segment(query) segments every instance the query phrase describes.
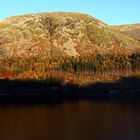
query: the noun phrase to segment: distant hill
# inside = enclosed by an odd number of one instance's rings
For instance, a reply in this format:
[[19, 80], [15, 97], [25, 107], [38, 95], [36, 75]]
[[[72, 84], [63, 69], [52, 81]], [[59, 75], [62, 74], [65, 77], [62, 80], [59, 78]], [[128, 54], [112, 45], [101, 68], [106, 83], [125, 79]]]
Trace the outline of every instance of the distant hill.
[[128, 35], [131, 37], [132, 37], [140, 41], [140, 24], [129, 24], [131, 25], [127, 25], [115, 26], [115, 28]]
[[101, 53], [116, 53], [122, 54], [131, 53], [135, 51], [140, 49], [140, 42], [136, 40], [140, 33], [137, 33], [135, 38], [132, 38], [124, 34], [119, 31], [120, 30], [130, 35], [129, 31], [123, 30], [124, 28], [123, 26], [117, 27], [117, 29], [110, 26], [95, 18], [88, 15], [79, 13], [63, 12], [58, 12], [54, 13], [31, 14], [18, 16], [9, 17], [1, 21], [0, 22], [0, 56], [20, 56], [24, 57], [35, 56], [41, 56], [43, 57], [55, 55], [72, 56], [85, 56], [96, 53], [100, 52]]

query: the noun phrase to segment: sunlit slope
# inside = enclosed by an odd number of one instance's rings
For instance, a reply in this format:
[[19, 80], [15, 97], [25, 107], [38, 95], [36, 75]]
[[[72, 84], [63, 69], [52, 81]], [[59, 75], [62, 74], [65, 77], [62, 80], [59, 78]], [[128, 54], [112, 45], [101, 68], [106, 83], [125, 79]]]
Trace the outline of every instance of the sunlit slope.
[[35, 56], [48, 57], [53, 55], [74, 56], [85, 56], [90, 55], [96, 53], [111, 53], [122, 54], [131, 53], [140, 49], [140, 44], [137, 40], [126, 35], [104, 23], [95, 18], [85, 14], [77, 13], [71, 13], [58, 12], [54, 13], [33, 14], [17, 16], [7, 18], [0, 22], [0, 56], [20, 56], [24, 57]]

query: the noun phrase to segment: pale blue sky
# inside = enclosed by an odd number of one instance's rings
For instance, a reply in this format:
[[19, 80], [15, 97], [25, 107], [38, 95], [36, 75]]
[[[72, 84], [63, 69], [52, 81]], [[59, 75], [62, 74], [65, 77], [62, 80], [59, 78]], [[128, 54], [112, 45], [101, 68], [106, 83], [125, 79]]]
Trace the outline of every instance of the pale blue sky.
[[22, 14], [33, 13], [44, 12], [63, 11], [80, 12], [89, 14], [107, 23], [112, 25], [125, 24], [136, 23], [140, 23], [140, 0], [1, 0], [0, 5], [0, 19], [2, 19], [9, 16]]

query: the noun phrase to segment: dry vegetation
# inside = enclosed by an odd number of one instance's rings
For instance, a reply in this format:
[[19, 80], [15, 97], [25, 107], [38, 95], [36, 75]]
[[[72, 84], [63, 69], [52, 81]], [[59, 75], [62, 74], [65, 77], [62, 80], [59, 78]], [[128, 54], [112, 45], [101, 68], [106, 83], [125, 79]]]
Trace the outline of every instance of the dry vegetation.
[[45, 58], [39, 57], [21, 58], [17, 57], [5, 58], [1, 58], [0, 61], [0, 77], [1, 79], [5, 79], [16, 80], [14, 79], [23, 80], [38, 80], [51, 81], [53, 79], [60, 80], [62, 84], [77, 84], [79, 85], [88, 84], [99, 81], [109, 81], [117, 79], [120, 77], [124, 76], [133, 75], [139, 72], [140, 70], [140, 54], [133, 54], [128, 56], [120, 55], [110, 55], [96, 54], [98, 55], [94, 55], [87, 57], [76, 57], [78, 58], [72, 57], [57, 57]]
[[120, 54], [134, 52], [135, 50], [140, 48], [140, 43], [136, 40], [128, 36], [121, 33], [110, 26], [95, 18], [88, 15], [77, 13], [65, 13], [61, 12], [59, 13], [54, 13], [34, 14], [10, 17], [0, 22], [0, 56], [4, 56], [8, 57], [10, 56], [14, 57], [17, 56], [21, 57], [43, 56], [50, 55], [77, 56], [84, 56], [91, 55], [97, 53], [105, 53], [109, 52], [112, 53], [114, 52]]
[[13, 79], [26, 80], [44, 80], [47, 82], [55, 82], [59, 79], [63, 85], [69, 83], [73, 84], [87, 84], [92, 83], [96, 81], [113, 80], [124, 75], [129, 75], [134, 74], [140, 70], [140, 43], [139, 41], [124, 34], [119, 31], [119, 28], [112, 27], [102, 22], [95, 18], [88, 15], [77, 13], [66, 13], [61, 12], [57, 13], [53, 13], [33, 14], [10, 17], [0, 22], [0, 79], [8, 79], [15, 80]]

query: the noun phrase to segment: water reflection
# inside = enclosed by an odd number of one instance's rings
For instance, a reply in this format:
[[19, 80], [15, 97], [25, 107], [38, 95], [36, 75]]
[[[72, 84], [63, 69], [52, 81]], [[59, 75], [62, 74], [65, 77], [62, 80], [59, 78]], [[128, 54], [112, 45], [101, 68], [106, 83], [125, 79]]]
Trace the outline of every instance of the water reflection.
[[36, 105], [38, 104], [30, 105], [0, 105], [0, 140], [60, 140], [98, 140], [102, 139], [107, 140], [136, 140], [140, 139], [140, 133], [139, 135], [140, 125], [140, 108], [139, 104], [124, 104], [117, 102], [102, 101], [88, 100], [84, 100], [80, 100], [70, 101], [65, 101], [58, 105], [57, 103], [53, 104], [44, 104]]

